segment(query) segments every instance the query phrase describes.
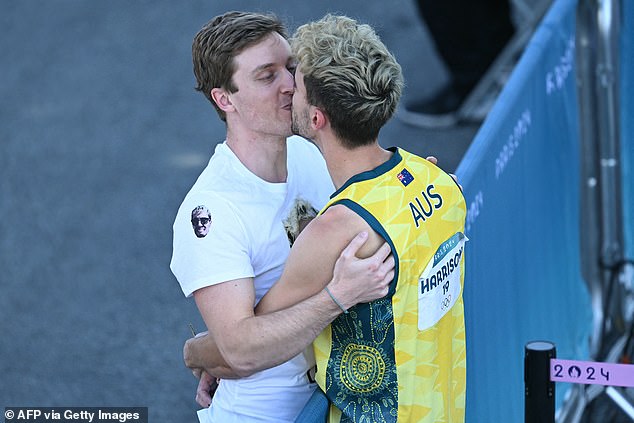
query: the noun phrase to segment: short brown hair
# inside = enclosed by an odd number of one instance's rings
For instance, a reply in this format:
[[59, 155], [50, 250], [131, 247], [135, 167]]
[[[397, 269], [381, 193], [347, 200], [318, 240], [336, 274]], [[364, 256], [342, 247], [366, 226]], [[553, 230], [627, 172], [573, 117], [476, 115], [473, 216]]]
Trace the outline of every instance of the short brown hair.
[[271, 33], [276, 32], [288, 39], [285, 27], [275, 15], [233, 11], [216, 17], [203, 26], [199, 32], [195, 35], [192, 46], [193, 69], [197, 82], [196, 91], [202, 91], [209, 101], [213, 104], [222, 120], [226, 120], [225, 113], [216, 105], [211, 96], [211, 89], [216, 88], [223, 88], [235, 93], [237, 89], [232, 80], [235, 70], [234, 57], [247, 48], [257, 43]]

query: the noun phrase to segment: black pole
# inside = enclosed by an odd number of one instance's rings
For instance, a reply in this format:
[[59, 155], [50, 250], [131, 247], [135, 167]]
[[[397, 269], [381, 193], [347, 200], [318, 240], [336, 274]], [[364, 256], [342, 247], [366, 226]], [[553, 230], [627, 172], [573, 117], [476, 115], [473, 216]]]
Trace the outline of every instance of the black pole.
[[524, 373], [525, 391], [525, 423], [555, 423], [555, 383], [550, 381], [550, 358], [556, 358], [556, 349], [553, 343], [545, 341], [532, 341], [525, 345]]

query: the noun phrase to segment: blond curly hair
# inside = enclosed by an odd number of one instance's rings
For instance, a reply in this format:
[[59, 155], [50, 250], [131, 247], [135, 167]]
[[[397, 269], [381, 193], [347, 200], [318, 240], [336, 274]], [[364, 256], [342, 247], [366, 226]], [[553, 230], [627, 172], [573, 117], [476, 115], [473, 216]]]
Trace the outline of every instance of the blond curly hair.
[[354, 19], [344, 16], [336, 16], [328, 14], [320, 20], [300, 26], [291, 39], [291, 48], [298, 61], [299, 68], [304, 75], [308, 102], [324, 111], [330, 120], [334, 131], [348, 147], [369, 144], [377, 139], [380, 129], [393, 116], [402, 93], [404, 82], [401, 67], [374, 31], [369, 25], [357, 23]]

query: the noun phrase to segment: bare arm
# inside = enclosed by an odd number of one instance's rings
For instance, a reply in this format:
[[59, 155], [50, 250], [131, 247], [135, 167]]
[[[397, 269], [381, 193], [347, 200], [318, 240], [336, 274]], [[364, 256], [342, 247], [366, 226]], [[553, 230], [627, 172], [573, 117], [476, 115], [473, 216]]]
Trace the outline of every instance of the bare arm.
[[[261, 369], [272, 367], [288, 360], [303, 350], [329, 322], [341, 312], [326, 295], [319, 295], [306, 301], [306, 303], [285, 311], [256, 317], [253, 310], [253, 301], [244, 300], [253, 296], [253, 286], [250, 280], [241, 279], [227, 282], [199, 290], [194, 295], [198, 306], [205, 322], [213, 335], [213, 339], [209, 336], [188, 340], [185, 353], [186, 363], [190, 368], [204, 368], [217, 376], [221, 375], [208, 367], [211, 363], [218, 369], [217, 362], [206, 362], [218, 359], [213, 341], [231, 369], [240, 377], [247, 376]], [[307, 328], [307, 321], [312, 322]], [[321, 309], [320, 313], [314, 312]]]
[[[204, 368], [216, 376], [220, 375], [212, 369], [218, 369], [218, 359], [224, 357], [228, 366], [239, 377], [247, 376], [260, 369], [272, 367], [286, 361], [303, 350], [330, 319], [334, 319], [339, 313], [336, 306], [327, 302], [328, 298], [322, 295], [308, 301], [303, 306], [277, 313], [255, 317], [253, 307], [253, 282], [249, 279], [239, 279], [201, 289], [194, 294], [196, 302], [203, 318], [213, 337], [207, 336], [188, 340], [185, 347], [185, 355], [186, 365], [191, 368]], [[311, 313], [308, 308], [323, 309], [323, 313]], [[306, 327], [307, 312], [311, 314], [307, 320], [312, 321], [311, 327]]]
[[[323, 289], [326, 284], [345, 309], [359, 302], [367, 302], [385, 295], [393, 274], [393, 262], [383, 263], [389, 252], [389, 248], [382, 248], [377, 255], [365, 260], [356, 259], [356, 252], [366, 239], [358, 237], [343, 251], [338, 266], [346, 270], [333, 278], [333, 269], [340, 253], [359, 230], [359, 225], [339, 226], [336, 217], [341, 218], [340, 214], [332, 213], [330, 219], [322, 219], [321, 224], [314, 225], [319, 219], [310, 224], [297, 240], [287, 262], [287, 269], [278, 283], [293, 279], [297, 285], [306, 284], [308, 294], [302, 294], [304, 300], [298, 303], [295, 299], [301, 290], [295, 289], [292, 297], [284, 297], [276, 311], [256, 316], [253, 309], [254, 293], [252, 279], [244, 279], [231, 281], [198, 290], [194, 294], [199, 309], [213, 337], [209, 336], [188, 340], [185, 347], [185, 359], [187, 367], [207, 369], [212, 375], [219, 362], [214, 362], [213, 341], [217, 342], [217, 350], [237, 376], [247, 376], [257, 371], [281, 364], [304, 350], [324, 328], [343, 311], [338, 306]], [[332, 231], [330, 226], [335, 224], [345, 230]], [[370, 236], [370, 243], [376, 243], [373, 232]], [[324, 253], [323, 245], [329, 245], [328, 252]], [[364, 245], [361, 251], [372, 248]], [[354, 272], [354, 278], [348, 278]]]
[[[372, 230], [368, 224], [355, 213], [343, 206], [334, 206], [307, 227], [297, 239], [293, 248], [306, 253], [298, 255], [291, 254], [286, 264], [282, 277], [267, 293], [257, 305], [256, 314], [266, 313], [283, 309], [299, 302], [321, 291], [328, 285], [330, 290], [334, 293], [332, 285], [338, 281], [358, 280], [362, 290], [365, 279], [371, 277], [372, 265], [378, 265], [377, 261], [358, 260], [377, 254], [381, 257], [387, 257], [390, 252], [389, 247], [379, 235]], [[342, 248], [360, 232], [367, 232], [369, 239], [357, 252]], [[391, 255], [385, 264], [391, 267], [395, 264]], [[348, 304], [346, 308], [350, 308], [354, 304]], [[341, 256], [338, 252], [343, 249]]]
[[[183, 356], [186, 367], [191, 368], [194, 374], [197, 378], [201, 378], [201, 374], [206, 372], [215, 378], [222, 379], [234, 379], [241, 376], [233, 370], [225, 360], [220, 351], [213, 337], [206, 332], [199, 334], [195, 337], [187, 340], [184, 346], [183, 352]], [[199, 365], [204, 361], [204, 366]]]

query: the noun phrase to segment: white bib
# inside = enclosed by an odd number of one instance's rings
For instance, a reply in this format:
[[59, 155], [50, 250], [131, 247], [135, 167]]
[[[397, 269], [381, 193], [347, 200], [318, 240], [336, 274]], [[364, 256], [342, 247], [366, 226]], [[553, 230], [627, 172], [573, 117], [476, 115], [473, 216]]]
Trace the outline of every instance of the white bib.
[[459, 297], [461, 290], [461, 261], [463, 257], [464, 245], [468, 240], [463, 233], [458, 232], [440, 246], [419, 277], [418, 306], [418, 329], [422, 331], [434, 326], [453, 306]]

